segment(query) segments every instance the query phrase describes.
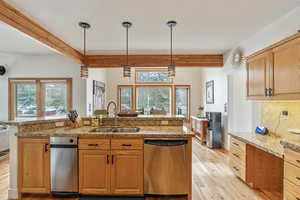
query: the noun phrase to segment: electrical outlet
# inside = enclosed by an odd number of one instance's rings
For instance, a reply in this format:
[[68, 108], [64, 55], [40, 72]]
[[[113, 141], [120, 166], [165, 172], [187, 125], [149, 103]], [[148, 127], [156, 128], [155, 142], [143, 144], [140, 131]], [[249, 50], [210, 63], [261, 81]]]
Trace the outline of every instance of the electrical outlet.
[[83, 124], [86, 126], [87, 126], [91, 125], [91, 121], [89, 120], [83, 120]]
[[161, 121], [161, 125], [168, 125], [168, 121]]
[[58, 127], [63, 127], [65, 124], [65, 122], [55, 122], [55, 126]]
[[283, 120], [288, 120], [288, 115], [289, 115], [288, 111], [281, 111], [281, 116]]

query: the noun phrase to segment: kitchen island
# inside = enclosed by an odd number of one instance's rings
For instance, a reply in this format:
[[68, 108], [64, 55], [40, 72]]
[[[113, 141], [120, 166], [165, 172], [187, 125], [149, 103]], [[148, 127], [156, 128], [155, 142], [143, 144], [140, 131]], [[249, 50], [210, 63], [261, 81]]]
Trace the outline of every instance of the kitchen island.
[[[192, 177], [192, 137], [195, 135], [187, 129], [183, 127], [183, 118], [179, 116], [141, 116], [136, 118], [118, 118], [118, 125], [122, 127], [134, 127], [138, 128], [138, 132], [95, 131], [95, 127], [92, 127], [92, 119], [89, 117], [82, 119], [85, 126], [78, 128], [73, 128], [69, 127], [69, 122], [65, 119], [57, 119], [33, 121], [11, 122], [7, 124], [13, 125], [15, 129], [14, 140], [15, 145], [18, 146], [18, 151], [11, 151], [11, 158], [16, 158], [11, 161], [17, 163], [12, 170], [16, 171], [18, 165], [18, 178], [11, 175], [10, 194], [10, 198], [14, 198], [19, 197], [26, 193], [35, 194], [51, 194], [54, 184], [51, 180], [52, 169], [51, 160], [54, 155], [51, 144], [52, 138], [73, 138], [77, 139], [78, 152], [78, 192], [83, 195], [143, 196], [148, 194], [161, 195], [186, 195], [187, 199], [191, 199]], [[151, 144], [162, 143], [161, 140], [166, 144], [171, 145], [167, 151], [161, 151], [165, 148], [152, 148]], [[103, 127], [109, 127], [112, 119], [108, 118], [104, 120]], [[159, 170], [155, 170], [159, 162], [164, 162], [164, 167]], [[185, 148], [177, 148], [171, 147], [176, 144]], [[163, 171], [169, 178], [160, 175]], [[158, 179], [151, 179], [154, 177], [161, 177]], [[170, 163], [177, 162], [176, 166]], [[152, 152], [160, 153], [154, 155]], [[177, 169], [176, 174], [173, 169]], [[173, 188], [165, 187], [169, 185]]]

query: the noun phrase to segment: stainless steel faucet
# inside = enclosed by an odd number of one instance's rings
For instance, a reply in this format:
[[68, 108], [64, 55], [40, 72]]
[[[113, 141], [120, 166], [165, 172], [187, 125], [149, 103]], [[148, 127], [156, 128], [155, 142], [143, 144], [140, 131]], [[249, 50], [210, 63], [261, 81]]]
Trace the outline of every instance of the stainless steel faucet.
[[112, 125], [112, 126], [116, 127], [117, 125], [117, 105], [114, 101], [110, 101], [108, 104], [107, 109], [108, 114], [110, 114], [109, 111], [110, 106], [113, 104], [114, 106], [114, 110], [113, 115], [114, 113], [114, 119]]

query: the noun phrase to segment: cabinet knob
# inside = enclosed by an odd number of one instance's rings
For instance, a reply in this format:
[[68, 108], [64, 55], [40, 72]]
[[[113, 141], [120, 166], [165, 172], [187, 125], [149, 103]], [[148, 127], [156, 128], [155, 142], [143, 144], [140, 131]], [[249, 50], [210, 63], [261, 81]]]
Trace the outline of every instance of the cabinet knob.
[[233, 154], [234, 156], [238, 158], [239, 158], [239, 155], [234, 153]]
[[268, 88], [265, 88], [265, 96], [268, 96]]

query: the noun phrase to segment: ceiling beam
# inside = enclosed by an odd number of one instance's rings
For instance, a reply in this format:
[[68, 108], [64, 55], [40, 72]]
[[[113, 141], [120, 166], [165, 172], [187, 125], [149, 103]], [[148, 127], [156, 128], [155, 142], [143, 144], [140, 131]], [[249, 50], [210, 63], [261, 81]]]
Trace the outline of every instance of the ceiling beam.
[[63, 41], [30, 19], [14, 8], [2, 0], [0, 0], [0, 21], [1, 21], [18, 30], [29, 36], [34, 39], [39, 41], [45, 45], [55, 50], [61, 54], [68, 57], [81, 65], [83, 63], [84, 57], [81, 53], [74, 49]]
[[[193, 55], [173, 55], [174, 61], [177, 67], [223, 67], [223, 55], [197, 55], [191, 54]], [[125, 63], [126, 59], [126, 55], [91, 55], [86, 57], [86, 63], [88, 67], [95, 68], [107, 68], [122, 67]], [[170, 65], [170, 55], [129, 55], [129, 65], [132, 67], [162, 67]]]

